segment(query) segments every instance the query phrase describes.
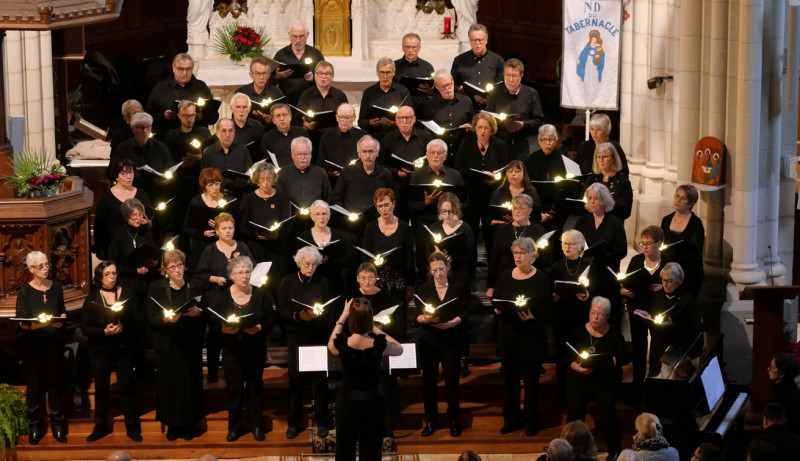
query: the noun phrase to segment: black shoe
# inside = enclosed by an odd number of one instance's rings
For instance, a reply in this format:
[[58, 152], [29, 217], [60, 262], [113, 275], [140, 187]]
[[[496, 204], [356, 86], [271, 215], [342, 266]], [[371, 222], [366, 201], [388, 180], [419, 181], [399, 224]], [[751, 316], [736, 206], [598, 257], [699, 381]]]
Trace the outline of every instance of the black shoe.
[[298, 427], [294, 426], [289, 426], [286, 431], [286, 435], [287, 439], [293, 439], [297, 437], [299, 433]]
[[171, 428], [168, 428], [166, 435], [167, 440], [169, 441], [173, 441], [177, 440], [178, 436], [178, 434], [176, 430]]
[[435, 428], [434, 424], [430, 421], [428, 421], [422, 431], [421, 434], [423, 437], [427, 437], [431, 436], [434, 432]]
[[260, 427], [254, 427], [252, 431], [253, 436], [256, 441], [264, 441], [265, 439], [265, 435], [264, 430]]
[[61, 427], [56, 426], [52, 428], [52, 433], [55, 440], [61, 443], [67, 443], [66, 431]]
[[531, 436], [535, 435], [539, 432], [539, 428], [538, 425], [526, 425], [525, 430], [526, 437], [527, 436]]
[[459, 373], [462, 378], [469, 376], [471, 372], [470, 372], [468, 364], [466, 360], [462, 358], [461, 360], [460, 373]]
[[30, 445], [36, 445], [39, 443], [43, 436], [43, 432], [38, 428], [33, 428], [31, 429], [30, 430], [29, 441]]
[[194, 436], [191, 429], [188, 428], [180, 432], [180, 438], [181, 438], [187, 441], [193, 440]]
[[140, 432], [135, 430], [127, 430], [126, 433], [128, 438], [135, 442], [142, 442], [143, 438]]
[[458, 426], [457, 420], [451, 418], [449, 428], [450, 426], [450, 433], [451, 437], [458, 437], [461, 435], [461, 431]]
[[228, 432], [226, 439], [229, 442], [233, 442], [239, 439], [240, 435], [236, 432], [234, 431]]
[[107, 435], [108, 435], [108, 431], [101, 426], [95, 425], [92, 432], [86, 439], [87, 442], [91, 443], [101, 439]]
[[500, 432], [502, 434], [508, 434], [516, 431], [520, 429], [522, 425], [518, 424], [506, 424], [501, 427]]
[[329, 434], [329, 429], [327, 426], [323, 425], [318, 425], [317, 428], [317, 432], [318, 436], [323, 438], [328, 436]]

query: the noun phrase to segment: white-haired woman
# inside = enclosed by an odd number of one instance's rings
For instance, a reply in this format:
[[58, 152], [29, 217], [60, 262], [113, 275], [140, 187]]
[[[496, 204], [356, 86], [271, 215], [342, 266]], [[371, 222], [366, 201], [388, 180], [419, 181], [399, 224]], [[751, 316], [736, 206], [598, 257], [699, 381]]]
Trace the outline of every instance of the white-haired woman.
[[287, 333], [287, 343], [289, 355], [289, 401], [287, 438], [294, 439], [300, 431], [304, 389], [308, 379], [312, 381], [314, 403], [313, 408], [314, 421], [318, 428], [318, 435], [325, 437], [328, 432], [327, 394], [327, 379], [324, 373], [310, 373], [300, 374], [298, 368], [298, 350], [299, 346], [326, 345], [336, 314], [330, 311], [337, 309], [333, 304], [329, 304], [320, 312], [308, 307], [317, 304], [324, 304], [334, 297], [329, 280], [316, 271], [324, 259], [315, 246], [306, 246], [298, 250], [293, 258], [299, 270], [283, 278], [278, 294], [277, 310], [279, 318]]
[[312, 228], [306, 230], [298, 235], [295, 242], [298, 249], [310, 245], [316, 246], [322, 255], [323, 263], [318, 269], [321, 276], [331, 279], [331, 287], [340, 287], [338, 292], [346, 292], [354, 288], [355, 275], [353, 270], [356, 264], [355, 248], [356, 240], [352, 234], [329, 226], [328, 224], [331, 218], [331, 212], [329, 204], [322, 200], [315, 200], [309, 208], [311, 218], [314, 224]]
[[[64, 348], [64, 331], [62, 322], [55, 322], [51, 319], [43, 321], [27, 321], [19, 323], [17, 331], [20, 353], [27, 384], [26, 393], [27, 416], [29, 427], [29, 439], [32, 446], [38, 444], [44, 434], [41, 413], [50, 408], [50, 425], [53, 436], [59, 443], [66, 443], [66, 420], [61, 404], [62, 365]], [[57, 318], [67, 318], [62, 287], [58, 280], [49, 279], [50, 264], [46, 255], [39, 251], [33, 251], [27, 254], [25, 262], [32, 279], [20, 288], [17, 294], [16, 318], [36, 318], [42, 315]], [[46, 392], [46, 400], [42, 397]]]
[[612, 143], [606, 142], [600, 144], [596, 149], [592, 167], [592, 174], [589, 175], [586, 181], [587, 185], [598, 182], [604, 185], [608, 188], [614, 199], [615, 205], [612, 213], [624, 221], [630, 216], [633, 199], [633, 193], [631, 185], [626, 174], [622, 172], [622, 163], [618, 152]]
[[627, 243], [623, 222], [616, 216], [610, 213], [615, 205], [614, 200], [606, 186], [600, 183], [594, 183], [587, 187], [585, 196], [586, 200], [585, 208], [590, 212], [578, 218], [574, 228], [584, 236], [586, 243], [590, 248], [599, 244], [602, 251], [593, 255], [592, 266], [589, 276], [591, 294], [610, 298], [613, 308], [610, 323], [618, 329], [621, 323], [621, 312], [620, 305], [621, 297], [616, 280], [609, 270], [619, 272], [621, 259], [627, 255]]

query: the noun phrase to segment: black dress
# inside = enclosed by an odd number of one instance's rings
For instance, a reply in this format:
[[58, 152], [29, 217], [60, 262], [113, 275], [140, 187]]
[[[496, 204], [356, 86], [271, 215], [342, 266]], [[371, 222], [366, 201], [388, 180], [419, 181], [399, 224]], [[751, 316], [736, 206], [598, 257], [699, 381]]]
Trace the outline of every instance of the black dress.
[[157, 269], [151, 267], [146, 274], [139, 274], [135, 262], [129, 258], [135, 250], [145, 244], [155, 246], [155, 240], [149, 226], [144, 225], [136, 227], [125, 224], [116, 231], [109, 246], [108, 259], [116, 263], [119, 283], [133, 288], [138, 298], [139, 313], [135, 317], [136, 321], [141, 321], [145, 318], [144, 311], [144, 295], [147, 291], [149, 283], [157, 276]]
[[[190, 250], [188, 254], [187, 261], [188, 267], [192, 274], [196, 273], [201, 255], [207, 246], [215, 242], [219, 237], [215, 234], [210, 237], [205, 237], [204, 232], [208, 230], [214, 230], [214, 228], [207, 225], [201, 228], [195, 228], [191, 226], [188, 219], [191, 207], [206, 208], [211, 208], [203, 201], [202, 193], [193, 197], [190, 201], [183, 227], [182, 233], [190, 239]], [[219, 209], [219, 213], [225, 211], [224, 209]]]
[[[596, 144], [592, 138], [588, 140], [584, 141], [579, 145], [577, 155], [575, 160], [579, 165], [583, 174], [592, 173]], [[626, 154], [618, 142], [613, 140], [607, 141], [614, 146], [620, 158], [622, 164], [622, 168], [621, 170], [626, 176], [630, 174]]]
[[[100, 196], [95, 213], [94, 242], [93, 251], [101, 261], [108, 259], [108, 251], [111, 240], [116, 233], [118, 229], [125, 225], [125, 221], [122, 216], [120, 208], [122, 204], [109, 189]], [[146, 206], [150, 204], [150, 200], [148, 194], [141, 188], [137, 188], [134, 198], [136, 198]]]
[[654, 294], [650, 286], [657, 285], [661, 286], [661, 272], [663, 268], [669, 261], [663, 254], [658, 266], [652, 274], [644, 267], [645, 258], [643, 253], [635, 255], [630, 261], [625, 273], [632, 274], [619, 284], [634, 294], [633, 298], [623, 297], [624, 301], [627, 307], [631, 333], [633, 373], [633, 390], [634, 394], [642, 393], [646, 372], [647, 344], [647, 336], [650, 322], [633, 313], [637, 310], [647, 310], [651, 306]]
[[308, 229], [299, 234], [295, 239], [296, 250], [309, 245], [317, 247], [323, 257], [323, 263], [316, 269], [317, 275], [329, 279], [331, 289], [339, 294], [351, 291], [355, 286], [355, 269], [357, 258], [355, 247], [356, 243], [356, 237], [349, 233], [330, 226], [331, 236], [330, 241], [324, 245], [317, 245], [313, 237], [312, 229]]
[[[446, 398], [448, 407], [447, 413], [453, 421], [458, 415], [460, 410], [459, 372], [461, 353], [461, 332], [459, 328], [441, 330], [430, 324], [419, 324], [415, 322], [417, 329], [417, 354], [423, 377], [423, 388], [425, 419], [435, 425], [436, 417], [438, 411], [437, 386], [439, 375], [439, 364], [441, 364], [444, 377]], [[425, 303], [436, 307], [446, 302], [452, 301], [436, 311], [441, 324], [459, 316], [465, 322], [468, 308], [468, 292], [463, 283], [453, 280], [449, 284], [445, 295], [440, 300], [434, 282], [430, 280], [419, 287], [416, 295]], [[415, 314], [423, 314], [421, 306], [417, 303]]]
[[654, 319], [659, 314], [669, 311], [666, 315], [672, 321], [671, 325], [660, 325], [653, 322], [647, 321], [651, 336], [649, 361], [650, 375], [657, 375], [661, 370], [660, 358], [667, 348], [671, 346], [679, 356], [686, 352], [699, 332], [698, 322], [695, 318], [694, 301], [688, 293], [680, 286], [669, 295], [663, 290], [653, 293], [651, 305], [646, 309]]
[[[253, 287], [250, 301], [244, 305], [236, 304], [228, 289], [222, 294], [217, 313], [226, 318], [233, 313], [239, 316], [252, 313], [259, 319], [261, 330], [251, 335], [240, 328], [236, 334], [222, 334], [222, 353], [228, 401], [228, 432], [241, 434], [243, 406], [246, 401], [247, 413], [252, 430], [263, 428], [262, 417], [263, 373], [266, 360], [266, 333], [275, 316], [273, 304], [266, 292]], [[244, 399], [246, 389], [246, 400]]]
[[298, 347], [314, 345], [319, 346], [326, 344], [331, 330], [338, 306], [328, 305], [322, 315], [310, 321], [303, 320], [299, 315], [305, 308], [300, 302], [312, 306], [316, 303], [324, 303], [335, 296], [329, 286], [329, 280], [316, 272], [311, 278], [303, 276], [299, 271], [288, 275], [281, 281], [278, 298], [277, 309], [278, 317], [287, 332], [287, 342], [289, 357], [289, 399], [288, 422], [290, 427], [301, 428], [303, 397], [306, 381], [311, 380], [313, 392], [313, 417], [317, 425], [327, 426], [327, 378], [324, 373], [310, 373], [300, 374], [298, 366]]
[[705, 232], [702, 220], [693, 213], [690, 218], [688, 223], [682, 232], [675, 232], [669, 228], [675, 213], [674, 212], [662, 218], [661, 228], [664, 232], [664, 244], [671, 245], [663, 251], [671, 260], [681, 265], [685, 275], [682, 286], [696, 301], [705, 280], [703, 262], [703, 256]]
[[[506, 202], [511, 202], [513, 198], [508, 183], [492, 191], [489, 201], [490, 210], [494, 210], [495, 206], [499, 206]], [[526, 188], [520, 193], [530, 196], [533, 200], [532, 212], [529, 218], [533, 221], [541, 221], [542, 202], [540, 196], [535, 188]], [[511, 216], [511, 210], [506, 210], [506, 215]], [[493, 219], [497, 219], [496, 215]]]
[[[270, 197], [265, 199], [257, 195], [255, 191], [247, 193], [243, 196], [239, 209], [240, 213], [237, 232], [252, 251], [257, 261], [271, 261], [270, 276], [276, 280], [282, 279], [287, 270], [287, 256], [286, 245], [292, 226], [292, 222], [287, 222], [281, 225], [277, 232], [269, 232], [253, 224], [254, 223], [268, 228], [275, 223], [280, 223], [291, 215], [290, 203], [282, 192], [276, 189], [274, 194]], [[257, 238], [259, 233], [267, 236], [266, 240]]]
[[[109, 408], [110, 376], [113, 369], [115, 373], [119, 392], [120, 405], [125, 419], [125, 425], [129, 432], [140, 433], [139, 418], [135, 408], [133, 369], [133, 350], [135, 346], [131, 331], [127, 328], [128, 318], [137, 312], [136, 298], [132, 290], [123, 287], [118, 295], [115, 286], [115, 300], [125, 303], [118, 315], [109, 309], [100, 291], [93, 291], [85, 298], [81, 312], [81, 331], [88, 339], [88, 350], [95, 387], [95, 405], [94, 424], [106, 430]], [[121, 323], [123, 330], [118, 335], [107, 336], [104, 331], [109, 323]]]
[[567, 393], [569, 397], [567, 411], [567, 421], [584, 420], [589, 402], [594, 400], [600, 417], [598, 426], [603, 432], [608, 452], [613, 454], [621, 451], [620, 429], [618, 419], [614, 407], [622, 378], [622, 367], [628, 363], [628, 350], [624, 339], [620, 333], [612, 328], [604, 335], [600, 337], [594, 337], [589, 334], [586, 326], [582, 326], [574, 331], [570, 343], [576, 350], [581, 351], [589, 350], [590, 346], [594, 346], [596, 354], [609, 354], [617, 360], [613, 366], [595, 368], [590, 375], [584, 375], [572, 370], [570, 364], [576, 360], [576, 355], [572, 352], [564, 358], [568, 368], [567, 377]]
[[[487, 282], [487, 288], [492, 288], [500, 274], [507, 270], [515, 267], [513, 256], [510, 249], [512, 244], [516, 239], [526, 237], [537, 241], [545, 232], [541, 225], [535, 222], [531, 222], [528, 226], [516, 226], [511, 223], [496, 226], [494, 245], [489, 262], [489, 268]], [[536, 259], [538, 263], [544, 254], [540, 251], [540, 259]], [[537, 268], [541, 264], [535, 264]]]
[[[18, 325], [16, 329], [19, 353], [21, 358], [27, 386], [26, 391], [27, 417], [30, 430], [43, 430], [40, 412], [50, 409], [50, 427], [65, 429], [66, 419], [61, 407], [61, 402], [63, 359], [65, 345], [64, 338], [64, 328], [56, 328], [52, 325], [34, 330], [24, 330]], [[44, 313], [58, 318], [66, 311], [61, 283], [54, 279], [51, 286], [47, 291], [41, 291], [26, 283], [17, 292], [16, 318], [34, 318]], [[46, 402], [42, 397], [46, 392]]]
[[633, 193], [631, 183], [625, 174], [621, 172], [617, 172], [614, 176], [610, 177], [608, 181], [604, 181], [603, 174], [590, 174], [585, 182], [586, 187], [594, 183], [600, 183], [606, 186], [611, 193], [615, 203], [614, 209], [610, 212], [619, 218], [623, 221], [630, 216], [633, 203]]
[[[427, 261], [427, 257], [435, 251], [435, 246], [448, 255], [450, 259], [450, 269], [448, 275], [448, 279], [458, 281], [464, 284], [468, 284], [473, 278], [475, 271], [475, 267], [472, 263], [471, 256], [474, 250], [473, 228], [467, 223], [462, 221], [460, 226], [451, 234], [447, 234], [444, 230], [442, 221], [437, 221], [432, 224], [428, 225], [428, 229], [434, 234], [439, 234], [444, 239], [437, 243], [431, 235], [423, 229], [427, 237], [426, 242], [425, 260]], [[420, 269], [420, 275], [428, 272]]]
[[178, 291], [171, 287], [167, 279], [162, 278], [152, 283], [149, 288], [149, 296], [147, 304], [148, 317], [152, 339], [156, 352], [157, 380], [157, 419], [173, 430], [188, 430], [204, 417], [203, 402], [203, 386], [202, 337], [205, 321], [202, 317], [192, 317], [182, 316], [174, 324], [165, 320], [163, 310], [158, 304], [168, 309], [182, 306], [201, 293], [190, 283], [186, 283]]
[[[539, 425], [539, 381], [541, 365], [546, 355], [547, 341], [547, 327], [550, 323], [552, 296], [550, 281], [543, 271], [539, 270], [529, 278], [522, 280], [515, 279], [512, 274], [513, 270], [507, 270], [498, 279], [495, 287], [494, 306], [501, 311], [503, 344], [502, 358], [505, 374], [505, 386], [503, 410], [504, 425], [512, 427], [523, 424], [528, 431], [537, 432]], [[524, 382], [524, 410], [520, 413], [520, 400], [519, 383], [521, 378]], [[517, 312], [525, 310], [529, 309], [534, 318], [530, 320], [522, 321]], [[512, 303], [520, 296], [528, 298], [526, 307], [518, 307]]]
[[383, 436], [381, 422], [384, 416], [384, 399], [379, 382], [380, 367], [384, 352], [387, 346], [386, 335], [372, 335], [374, 342], [371, 348], [360, 350], [350, 348], [347, 343], [348, 335], [339, 333], [334, 340], [334, 345], [338, 351], [342, 366], [342, 381], [336, 404], [336, 460], [356, 460], [356, 446], [358, 445], [358, 460], [380, 461], [382, 457], [382, 442]]
[[[385, 235], [380, 229], [378, 220], [371, 221], [366, 225], [361, 245], [366, 250], [373, 254], [383, 253], [398, 248], [384, 258], [385, 262], [377, 267], [378, 277], [377, 285], [397, 297], [404, 297], [406, 287], [414, 284], [415, 271], [414, 258], [413, 235], [412, 229], [406, 221], [398, 219], [397, 228], [391, 235]], [[373, 261], [367, 256], [362, 254], [362, 261]]]

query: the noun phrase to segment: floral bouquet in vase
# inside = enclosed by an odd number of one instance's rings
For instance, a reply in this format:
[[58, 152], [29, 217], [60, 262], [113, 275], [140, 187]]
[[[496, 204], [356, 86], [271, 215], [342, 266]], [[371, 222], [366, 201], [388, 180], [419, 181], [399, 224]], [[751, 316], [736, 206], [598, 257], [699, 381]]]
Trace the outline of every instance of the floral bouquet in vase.
[[24, 149], [14, 155], [13, 165], [15, 174], [4, 177], [17, 191], [18, 197], [41, 197], [53, 195], [58, 192], [60, 186], [67, 178], [66, 170], [57, 160], [48, 158], [46, 152], [35, 149]]
[[214, 47], [219, 54], [227, 56], [232, 60], [238, 63], [247, 58], [251, 59], [263, 55], [263, 47], [269, 43], [270, 38], [264, 34], [263, 30], [258, 28], [255, 29], [248, 26], [241, 26], [236, 23], [232, 23], [218, 29], [215, 36]]

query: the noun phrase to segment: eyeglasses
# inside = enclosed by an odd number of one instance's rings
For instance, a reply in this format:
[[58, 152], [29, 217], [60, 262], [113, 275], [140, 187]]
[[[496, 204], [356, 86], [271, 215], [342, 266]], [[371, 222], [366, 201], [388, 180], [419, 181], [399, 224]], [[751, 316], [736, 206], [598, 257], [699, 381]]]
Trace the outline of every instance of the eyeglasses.
[[35, 266], [31, 266], [29, 267], [33, 268], [40, 270], [43, 270], [47, 268], [51, 267], [49, 262], [46, 262]]
[[576, 242], [562, 242], [562, 246], [567, 247], [577, 247], [580, 245]]
[[556, 139], [551, 137], [547, 138], [539, 138], [539, 142], [540, 141], [547, 144], [554, 143], [556, 142]]
[[316, 262], [303, 262], [299, 264], [300, 267], [307, 268], [317, 267], [319, 264]]
[[378, 279], [374, 276], [372, 275], [368, 275], [366, 276], [360, 276], [358, 277], [358, 281], [362, 282], [375, 281]]
[[208, 183], [206, 187], [216, 186], [220, 186], [222, 184], [221, 181], [214, 181], [216, 182], [212, 182]]
[[134, 176], [134, 172], [131, 170], [122, 170], [124, 171], [120, 171], [119, 175], [124, 176]]
[[659, 241], [653, 241], [649, 242], [641, 241], [637, 244], [642, 248], [648, 248], [661, 242]]
[[515, 258], [518, 257], [523, 257], [528, 255], [529, 253], [522, 251], [514, 251], [516, 252], [512, 252], [512, 253]]
[[417, 46], [411, 45], [403, 45], [402, 48], [405, 49], [412, 50], [419, 49], [420, 47], [420, 45], [415, 45]]
[[316, 76], [320, 77], [329, 78], [333, 76], [334, 74], [331, 72], [315, 72]]
[[256, 77], [263, 78], [269, 76], [269, 72], [253, 72], [251, 71], [250, 73], [251, 75]]
[[145, 131], [150, 130], [152, 129], [152, 125], [136, 125], [138, 126], [134, 126], [133, 128], [138, 131]]
[[337, 119], [345, 121], [350, 121], [354, 119], [355, 117], [351, 115], [341, 115], [343, 116], [337, 115]]
[[454, 84], [451, 82], [446, 84], [440, 85], [436, 85], [438, 89], [443, 90], [448, 90], [453, 88]]
[[117, 276], [117, 272], [115, 271], [113, 272], [103, 272], [102, 275], [104, 277], [108, 277]]
[[393, 75], [396, 72], [392, 71], [378, 71], [378, 75], [386, 77]]
[[310, 152], [297, 152], [293, 154], [298, 157], [309, 157], [313, 154]]
[[376, 208], [379, 209], [386, 209], [390, 208], [393, 204], [390, 202], [388, 203], [386, 203], [376, 204]]
[[597, 160], [605, 160], [610, 159], [613, 157], [609, 155], [598, 155], [596, 156]]
[[412, 121], [414, 118], [414, 116], [398, 116], [397, 115], [396, 120], [405, 121]]
[[661, 278], [662, 284], [677, 284], [678, 282], [676, 280], [672, 279], [667, 279]]
[[481, 38], [477, 38], [475, 39], [469, 39], [470, 43], [480, 44], [486, 42], [486, 39]]
[[183, 264], [176, 264], [167, 267], [167, 270], [172, 271], [176, 271], [181, 270], [185, 268], [185, 265]]
[[244, 276], [249, 276], [251, 275], [251, 271], [236, 271], [231, 273], [233, 274], [231, 275], [239, 277]]
[[174, 68], [177, 72], [181, 73], [190, 72], [193, 70], [193, 67], [181, 67], [175, 66]]
[[684, 196], [680, 196], [676, 194], [673, 198], [674, 198], [675, 201], [682, 202], [688, 202], [688, 198]]
[[452, 210], [440, 210], [439, 213], [441, 215], [454, 215], [454, 211]]
[[516, 80], [521, 79], [521, 75], [516, 74], [512, 74], [504, 73], [504, 78], [510, 80]]

